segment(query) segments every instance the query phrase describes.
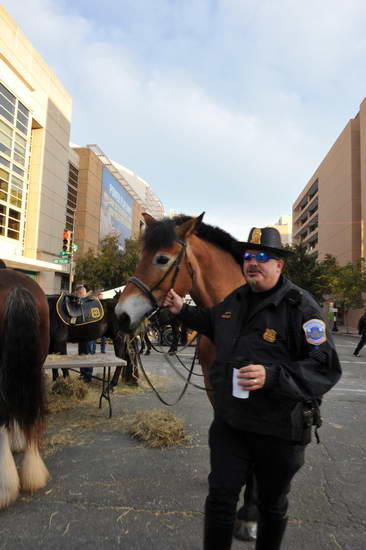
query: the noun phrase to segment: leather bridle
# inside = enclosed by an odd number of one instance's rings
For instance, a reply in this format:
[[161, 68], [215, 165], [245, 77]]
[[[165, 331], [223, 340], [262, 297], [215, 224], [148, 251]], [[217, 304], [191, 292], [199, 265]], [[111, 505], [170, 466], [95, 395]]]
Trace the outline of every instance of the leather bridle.
[[[180, 239], [175, 240], [182, 246], [181, 250], [175, 260], [164, 274], [162, 278], [151, 288], [150, 288], [138, 278], [133, 276], [127, 281], [133, 284], [146, 295], [149, 299], [152, 305], [155, 313], [159, 310], [163, 309], [163, 306], [160, 306], [153, 293], [153, 291], [160, 287], [160, 286], [166, 279], [171, 272], [175, 269], [170, 287], [173, 289], [180, 271], [180, 267], [184, 257], [187, 257], [187, 244], [186, 242]], [[194, 280], [194, 276], [195, 274], [191, 263], [187, 258], [187, 262], [192, 281]]]

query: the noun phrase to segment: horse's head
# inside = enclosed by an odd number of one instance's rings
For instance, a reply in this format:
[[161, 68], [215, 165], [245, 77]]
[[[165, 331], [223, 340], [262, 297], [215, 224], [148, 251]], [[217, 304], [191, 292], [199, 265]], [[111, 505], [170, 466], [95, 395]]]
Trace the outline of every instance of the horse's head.
[[160, 305], [169, 289], [173, 287], [177, 293], [183, 296], [190, 292], [193, 283], [194, 273], [194, 268], [190, 257], [189, 240], [192, 235], [202, 220], [203, 214], [198, 217], [183, 217], [180, 223], [171, 219], [165, 219], [158, 221], [148, 214], [143, 214], [146, 226], [142, 241], [142, 253], [134, 275], [127, 284], [119, 299], [115, 310], [121, 329], [126, 332], [133, 332], [138, 326], [144, 317]]

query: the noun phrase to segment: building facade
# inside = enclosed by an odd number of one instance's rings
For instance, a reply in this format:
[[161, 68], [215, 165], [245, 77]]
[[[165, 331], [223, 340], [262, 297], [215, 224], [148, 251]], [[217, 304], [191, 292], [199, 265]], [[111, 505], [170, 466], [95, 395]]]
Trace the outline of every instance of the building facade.
[[[304, 242], [309, 252], [314, 253], [322, 261], [327, 254], [333, 254], [341, 265], [355, 261], [363, 255], [363, 222], [366, 212], [365, 207], [362, 212], [362, 203], [366, 203], [366, 187], [365, 160], [362, 171], [361, 166], [361, 146], [366, 153], [365, 135], [366, 129], [366, 102], [364, 101], [359, 112], [354, 119], [350, 120], [306, 186], [293, 205], [293, 237], [294, 243]], [[364, 134], [361, 141], [361, 126]]]
[[[354, 118], [349, 121], [293, 205], [293, 242], [297, 244], [303, 242], [309, 252], [315, 254], [320, 261], [328, 254], [334, 255], [341, 266], [351, 262], [355, 262], [361, 257], [365, 257], [366, 185], [366, 97], [361, 104], [360, 109]], [[361, 311], [354, 311], [350, 323], [354, 326]]]
[[102, 238], [111, 233], [117, 233], [122, 249], [126, 238], [138, 238], [143, 222], [141, 214], [144, 210], [158, 217], [165, 215], [162, 204], [144, 180], [126, 168], [110, 160], [98, 146], [74, 147], [69, 146], [72, 101], [70, 95], [4, 8], [0, 7], [0, 257], [9, 267], [21, 270], [38, 281], [46, 293], [55, 293], [70, 286], [70, 265], [62, 254], [64, 230], [69, 231], [73, 243], [78, 245], [81, 254], [91, 248], [96, 252]]
[[96, 252], [102, 239], [106, 236], [112, 234], [118, 235], [120, 248], [124, 248], [125, 239], [138, 238], [140, 233], [141, 207], [136, 195], [129, 187], [110, 159], [104, 154], [97, 145], [83, 147], [75, 147], [74, 152], [79, 156], [79, 182], [77, 196], [77, 205], [75, 213], [74, 240], [79, 247], [78, 254], [83, 254], [90, 249]]
[[0, 6], [0, 241], [1, 257], [8, 266], [22, 270], [37, 280], [47, 293], [63, 286], [63, 280], [67, 275], [67, 267], [53, 263], [61, 247], [67, 197], [66, 189], [71, 111], [72, 102], [69, 94], [26, 37], [4, 9]]

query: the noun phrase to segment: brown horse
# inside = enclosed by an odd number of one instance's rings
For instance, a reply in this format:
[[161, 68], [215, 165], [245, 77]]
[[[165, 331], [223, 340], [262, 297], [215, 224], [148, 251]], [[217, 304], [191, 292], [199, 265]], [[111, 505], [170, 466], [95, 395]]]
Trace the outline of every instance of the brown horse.
[[[42, 366], [47, 355], [49, 343], [49, 316], [47, 299], [39, 285], [27, 276], [10, 269], [0, 269], [0, 509], [5, 508], [15, 501], [21, 488], [31, 493], [45, 486], [49, 477], [48, 471], [39, 453], [40, 438], [44, 428], [44, 420], [46, 410]], [[19, 477], [11, 450], [16, 451], [25, 450]]]
[[[203, 215], [197, 218], [184, 216], [157, 221], [148, 214], [143, 214], [147, 226], [143, 239], [143, 248], [142, 255], [134, 276], [125, 288], [116, 307], [116, 312], [121, 329], [126, 332], [133, 332], [139, 325], [144, 317], [160, 304], [168, 291], [172, 286], [181, 297], [190, 294], [196, 304], [202, 307], [210, 307], [218, 303], [233, 290], [245, 283], [241, 267], [241, 259], [232, 252], [231, 247], [235, 239], [219, 228], [212, 227], [201, 222]], [[208, 371], [214, 360], [215, 348], [211, 341], [203, 335], [199, 344], [199, 355], [205, 380], [205, 386], [209, 390]]]
[[[223, 300], [226, 296], [245, 282], [242, 270], [242, 258], [233, 251], [234, 238], [221, 229], [202, 223], [203, 214], [198, 217], [178, 216], [174, 218], [157, 221], [148, 214], [143, 214], [147, 226], [143, 237], [141, 258], [134, 275], [126, 286], [116, 307], [116, 312], [121, 329], [126, 332], [133, 332], [139, 325], [144, 317], [160, 305], [169, 289], [173, 288], [182, 297], [189, 293], [198, 306], [211, 307]], [[198, 346], [198, 353], [204, 376], [206, 390], [210, 401], [211, 397], [208, 374], [215, 357], [215, 346], [207, 337], [201, 336]], [[252, 486], [253, 481], [249, 480], [245, 494], [245, 507], [238, 512], [240, 520], [245, 520], [240, 529], [252, 531], [252, 523], [256, 518], [256, 509]], [[252, 535], [247, 533], [244, 540], [252, 540]]]

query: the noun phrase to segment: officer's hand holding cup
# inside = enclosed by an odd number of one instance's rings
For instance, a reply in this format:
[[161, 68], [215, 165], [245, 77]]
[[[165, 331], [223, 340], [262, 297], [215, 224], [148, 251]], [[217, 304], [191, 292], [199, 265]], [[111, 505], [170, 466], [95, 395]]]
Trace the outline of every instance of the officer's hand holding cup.
[[237, 374], [237, 381], [239, 385], [244, 389], [253, 391], [254, 390], [260, 389], [264, 386], [266, 375], [266, 371], [263, 365], [254, 364], [250, 364], [240, 368]]

